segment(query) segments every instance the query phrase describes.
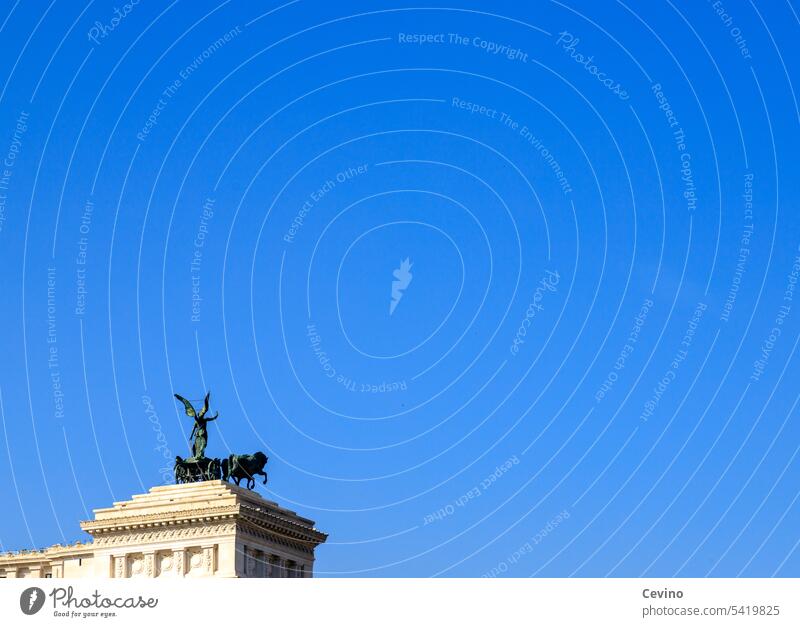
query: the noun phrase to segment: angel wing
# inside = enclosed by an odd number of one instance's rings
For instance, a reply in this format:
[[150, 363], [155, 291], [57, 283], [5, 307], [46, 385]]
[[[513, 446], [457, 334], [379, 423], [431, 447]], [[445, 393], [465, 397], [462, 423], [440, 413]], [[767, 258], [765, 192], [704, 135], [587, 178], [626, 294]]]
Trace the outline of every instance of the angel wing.
[[[184, 404], [187, 416], [196, 417], [196, 413], [194, 408], [188, 400], [177, 394], [173, 395], [180, 401]], [[206, 401], [209, 400], [207, 396]]]
[[210, 390], [205, 397], [204, 402], [204, 406], [198, 416], [202, 418], [207, 412], [209, 408], [209, 406]]

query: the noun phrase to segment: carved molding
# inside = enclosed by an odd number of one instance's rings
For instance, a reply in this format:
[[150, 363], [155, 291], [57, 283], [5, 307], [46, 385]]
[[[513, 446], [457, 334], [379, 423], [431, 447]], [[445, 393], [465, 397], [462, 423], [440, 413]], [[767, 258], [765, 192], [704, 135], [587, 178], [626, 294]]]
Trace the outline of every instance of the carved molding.
[[122, 516], [105, 519], [80, 522], [82, 529], [93, 535], [111, 532], [119, 528], [132, 528], [160, 526], [166, 524], [182, 524], [189, 523], [200, 524], [210, 521], [216, 521], [222, 518], [233, 518], [238, 512], [238, 507], [229, 505], [222, 507], [180, 510], [172, 512], [156, 513], [127, 516]]
[[239, 532], [254, 539], [262, 541], [270, 544], [282, 546], [298, 551], [304, 554], [313, 555], [316, 544], [302, 542], [302, 541], [269, 532], [249, 522], [241, 522], [236, 526]]
[[132, 545], [165, 542], [202, 537], [211, 537], [233, 533], [237, 527], [235, 521], [211, 525], [185, 526], [174, 528], [165, 527], [157, 530], [142, 532], [119, 531], [112, 534], [100, 536], [95, 540], [95, 545], [101, 547], [128, 544]]
[[[146, 529], [158, 529], [167, 526], [179, 526], [189, 528], [216, 528], [221, 520], [247, 520], [257, 527], [265, 528], [299, 543], [309, 543], [315, 546], [327, 540], [327, 535], [312, 528], [297, 523], [264, 509], [244, 504], [236, 506], [196, 509], [168, 514], [165, 520], [165, 514], [155, 514], [128, 516], [103, 520], [88, 521], [81, 524], [82, 528], [93, 536], [96, 545], [107, 543], [109, 536], [116, 537], [121, 533], [131, 537], [131, 530]], [[141, 532], [146, 536], [148, 532]]]
[[244, 518], [251, 520], [261, 525], [273, 528], [287, 535], [293, 536], [302, 541], [312, 542], [318, 545], [327, 539], [327, 535], [309, 526], [304, 525], [285, 517], [264, 508], [243, 503], [240, 507], [240, 515]]
[[186, 557], [184, 549], [178, 549], [173, 552], [174, 558], [174, 566], [175, 572], [178, 577], [183, 577], [186, 569], [185, 567]]

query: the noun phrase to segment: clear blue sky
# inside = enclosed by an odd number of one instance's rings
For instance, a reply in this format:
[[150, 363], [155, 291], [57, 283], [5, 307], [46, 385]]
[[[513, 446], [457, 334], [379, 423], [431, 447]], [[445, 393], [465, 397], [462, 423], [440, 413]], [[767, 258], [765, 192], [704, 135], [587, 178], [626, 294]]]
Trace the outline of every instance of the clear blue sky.
[[3, 364], [0, 373], [0, 550], [82, 539], [78, 523], [95, 509], [168, 481], [174, 455], [187, 455], [191, 423], [171, 394], [197, 399], [212, 390], [209, 455], [265, 451], [271, 482], [258, 491], [316, 521], [331, 537], [318, 551], [318, 576], [800, 576], [798, 371], [800, 231], [797, 165], [800, 22], [792, 1], [516, 2], [320, 2], [5, 2], [0, 5], [3, 57], [0, 67], [0, 269]]

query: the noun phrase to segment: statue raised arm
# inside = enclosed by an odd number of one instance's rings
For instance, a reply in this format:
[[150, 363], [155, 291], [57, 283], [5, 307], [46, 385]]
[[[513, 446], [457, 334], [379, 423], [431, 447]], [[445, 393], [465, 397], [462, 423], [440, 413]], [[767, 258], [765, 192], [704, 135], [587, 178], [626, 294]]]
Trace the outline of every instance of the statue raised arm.
[[198, 460], [203, 459], [208, 439], [207, 422], [217, 420], [218, 414], [208, 418], [204, 418], [209, 408], [210, 391], [204, 398], [204, 406], [198, 413], [194, 408], [190, 401], [179, 395], [175, 394], [176, 399], [183, 402], [187, 416], [194, 418], [194, 424], [190, 438], [192, 442], [192, 456], [189, 460]]

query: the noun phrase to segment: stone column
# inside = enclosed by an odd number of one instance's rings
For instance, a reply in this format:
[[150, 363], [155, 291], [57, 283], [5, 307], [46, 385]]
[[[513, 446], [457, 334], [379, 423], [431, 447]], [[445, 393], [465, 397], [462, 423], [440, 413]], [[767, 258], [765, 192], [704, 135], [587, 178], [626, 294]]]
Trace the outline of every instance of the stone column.
[[123, 578], [127, 577], [126, 558], [125, 554], [118, 556], [114, 556], [114, 578]]
[[173, 553], [174, 566], [175, 572], [177, 577], [184, 577], [186, 570], [186, 553], [184, 549], [176, 549]]
[[242, 575], [239, 565], [241, 561], [238, 552], [238, 543], [232, 538], [225, 538], [217, 542], [217, 554], [216, 558], [217, 564], [216, 576], [223, 577], [236, 577]]
[[211, 576], [213, 576], [216, 569], [215, 550], [214, 544], [209, 546], [202, 546], [204, 564], [206, 572]]
[[243, 548], [244, 556], [244, 575], [247, 577], [253, 577], [255, 574], [255, 569], [256, 565], [254, 551], [253, 549], [246, 547]]
[[5, 574], [6, 578], [17, 578], [17, 569], [13, 567], [5, 569]]
[[236, 576], [245, 577], [247, 576], [247, 563], [246, 546], [237, 542], [235, 545], [234, 561], [235, 559], [235, 572]]
[[260, 550], [254, 550], [255, 566], [255, 577], [262, 578], [266, 576], [266, 571], [265, 554]]
[[151, 578], [155, 578], [155, 556], [154, 552], [145, 552], [143, 555], [143, 570], [145, 577]]

